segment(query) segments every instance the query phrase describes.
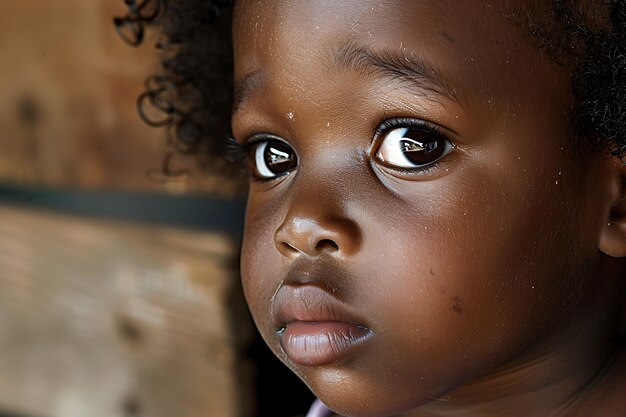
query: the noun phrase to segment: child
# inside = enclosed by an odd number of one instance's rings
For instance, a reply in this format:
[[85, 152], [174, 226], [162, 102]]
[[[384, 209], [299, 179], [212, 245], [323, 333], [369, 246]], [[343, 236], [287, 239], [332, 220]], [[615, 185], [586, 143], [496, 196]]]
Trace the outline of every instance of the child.
[[[308, 384], [321, 401], [309, 415], [383, 416], [626, 416], [626, 356], [623, 345], [626, 286], [626, 169], [622, 158], [626, 139], [626, 2], [502, 0], [498, 1], [238, 0], [233, 11], [234, 101], [231, 126], [233, 139], [249, 156], [251, 177], [241, 266], [244, 291], [257, 327], [274, 353]], [[196, 126], [194, 141], [182, 140], [198, 152], [209, 149], [207, 107], [189, 111], [173, 111], [190, 93], [180, 93], [183, 85], [196, 85], [209, 101], [221, 86], [209, 66], [228, 64], [227, 54], [220, 63], [215, 34], [199, 20], [228, 10], [204, 0], [160, 3], [172, 14], [162, 19], [167, 35], [181, 45], [166, 67], [169, 81], [178, 78], [178, 100], [161, 107], [174, 116], [169, 122]], [[150, 89], [148, 96], [156, 105], [168, 87]], [[229, 24], [228, 12], [216, 24]], [[172, 62], [188, 64], [174, 72]]]

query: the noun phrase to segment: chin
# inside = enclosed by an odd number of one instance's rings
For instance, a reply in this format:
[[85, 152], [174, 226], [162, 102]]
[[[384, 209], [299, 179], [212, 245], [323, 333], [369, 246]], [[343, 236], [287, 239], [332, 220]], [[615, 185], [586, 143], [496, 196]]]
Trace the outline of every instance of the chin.
[[[380, 373], [381, 380], [374, 380], [359, 374], [356, 369], [345, 370], [329, 367], [312, 373], [308, 372], [300, 376], [316, 396], [329, 408], [342, 416], [359, 417], [391, 417], [415, 409], [432, 401], [443, 394], [433, 395], [428, 393], [429, 389], [424, 387], [407, 384], [403, 384], [407, 389], [402, 389], [393, 384], [389, 384], [388, 380], [393, 378], [393, 375], [385, 375], [385, 370]], [[441, 388], [436, 391], [441, 392]]]

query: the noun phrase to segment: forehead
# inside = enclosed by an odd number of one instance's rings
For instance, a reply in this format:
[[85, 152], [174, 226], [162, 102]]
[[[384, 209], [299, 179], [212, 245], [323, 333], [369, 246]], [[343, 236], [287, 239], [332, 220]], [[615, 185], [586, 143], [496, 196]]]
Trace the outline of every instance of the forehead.
[[235, 61], [235, 76], [239, 99], [259, 85], [274, 84], [280, 88], [293, 87], [305, 92], [312, 83], [318, 83], [335, 70], [338, 56], [350, 45], [375, 51], [396, 51], [401, 59], [413, 59], [425, 64], [425, 69], [442, 80], [451, 91], [457, 91], [462, 100], [471, 100], [479, 95], [482, 99], [516, 95], [515, 89], [542, 88], [541, 79], [554, 83], [554, 73], [561, 71], [533, 43], [527, 30], [519, 19], [529, 7], [527, 2], [507, 0], [487, 2], [453, 0], [425, 1], [417, 0], [393, 1], [345, 0], [340, 2], [325, 0], [276, 1], [241, 0], [236, 3], [234, 27]]
[[[439, 0], [435, 2], [418, 0], [373, 1], [369, 0], [344, 0], [340, 2], [324, 0], [290, 0], [286, 1], [268, 0], [240, 0], [236, 3], [235, 26], [235, 37], [243, 31], [247, 42], [258, 48], [289, 47], [302, 47], [302, 40], [315, 39], [319, 45], [328, 41], [327, 36], [335, 37], [339, 35], [345, 37], [366, 39], [374, 43], [394, 39], [403, 39], [408, 42], [411, 38], [425, 40], [422, 35], [428, 35], [432, 40], [460, 41], [457, 35], [472, 33], [476, 35], [505, 34], [501, 30], [506, 21], [506, 16], [513, 16], [522, 9], [512, 1], [500, 2], [484, 2], [456, 0]], [[513, 29], [509, 24], [506, 29]]]

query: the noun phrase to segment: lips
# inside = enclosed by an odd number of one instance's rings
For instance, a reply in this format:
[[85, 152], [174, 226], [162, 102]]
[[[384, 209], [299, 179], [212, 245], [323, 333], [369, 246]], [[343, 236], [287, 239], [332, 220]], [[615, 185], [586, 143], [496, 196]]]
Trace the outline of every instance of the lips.
[[323, 289], [316, 285], [307, 284], [297, 286], [285, 285], [280, 288], [274, 300], [274, 311], [281, 347], [286, 354], [295, 364], [310, 366], [324, 365], [339, 361], [349, 356], [373, 334], [364, 324], [362, 320], [352, 313], [348, 307]]

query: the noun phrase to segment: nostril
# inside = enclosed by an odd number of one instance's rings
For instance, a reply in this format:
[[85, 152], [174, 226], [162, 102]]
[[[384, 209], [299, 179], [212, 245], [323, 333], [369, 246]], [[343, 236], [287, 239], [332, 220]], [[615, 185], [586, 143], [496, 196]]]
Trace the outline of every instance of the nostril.
[[316, 249], [319, 251], [326, 251], [331, 252], [339, 250], [339, 245], [338, 247], [337, 243], [332, 240], [328, 239], [321, 239], [316, 245]]
[[293, 246], [288, 243], [284, 242], [280, 242], [279, 244], [282, 249], [287, 253], [294, 252], [300, 252], [300, 250]]

